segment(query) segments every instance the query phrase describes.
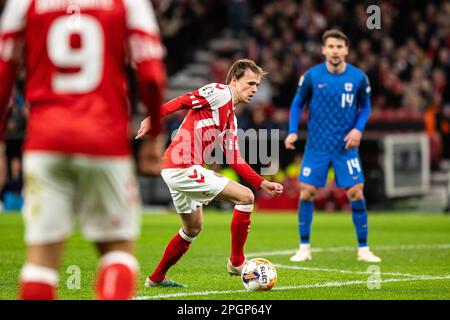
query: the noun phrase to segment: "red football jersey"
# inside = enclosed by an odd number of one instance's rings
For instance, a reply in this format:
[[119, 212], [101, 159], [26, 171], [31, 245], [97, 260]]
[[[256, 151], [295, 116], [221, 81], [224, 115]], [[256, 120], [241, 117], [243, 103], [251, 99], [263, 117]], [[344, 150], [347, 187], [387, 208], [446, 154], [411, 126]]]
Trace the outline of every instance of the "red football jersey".
[[25, 98], [30, 108], [25, 150], [46, 151], [70, 154], [77, 153], [104, 156], [129, 155], [129, 113], [126, 65], [129, 60], [136, 69], [142, 100], [147, 106], [154, 122], [153, 133], [157, 133], [159, 129], [159, 108], [162, 102], [165, 82], [165, 72], [162, 62], [164, 51], [160, 41], [158, 28], [150, 0], [9, 0], [6, 5], [2, 18], [0, 30], [0, 75], [2, 86], [0, 90], [0, 113], [4, 115], [20, 56], [23, 52], [26, 72]]
[[202, 165], [207, 161], [216, 145], [220, 145], [225, 155], [226, 163], [255, 188], [258, 189], [264, 179], [255, 172], [243, 159], [239, 151], [237, 131], [237, 119], [235, 115], [231, 87], [222, 84], [212, 83], [197, 90], [174, 99], [163, 105], [161, 109], [161, 117], [182, 109], [190, 109], [174, 138], [162, 158], [162, 168], [187, 168], [195, 164]]

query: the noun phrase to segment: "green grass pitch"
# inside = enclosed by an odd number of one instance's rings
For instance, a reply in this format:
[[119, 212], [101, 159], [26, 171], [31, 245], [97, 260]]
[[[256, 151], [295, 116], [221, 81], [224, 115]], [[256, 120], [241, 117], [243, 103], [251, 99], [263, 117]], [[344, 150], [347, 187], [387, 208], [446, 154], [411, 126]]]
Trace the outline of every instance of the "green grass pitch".
[[[146, 276], [157, 264], [167, 243], [180, 227], [179, 217], [174, 214], [151, 214], [143, 216], [141, 237], [137, 244], [136, 253], [141, 266], [141, 272], [137, 299], [188, 299], [243, 300], [338, 299], [450, 299], [450, 215], [394, 213], [369, 213], [369, 243], [373, 251], [383, 259], [381, 264], [373, 265], [356, 261], [356, 238], [350, 213], [315, 213], [312, 234], [313, 260], [305, 263], [293, 263], [288, 259], [298, 246], [297, 215], [290, 213], [254, 213], [250, 232], [246, 247], [246, 254], [250, 257], [265, 257], [277, 266], [278, 282], [273, 290], [262, 292], [246, 292], [239, 277], [230, 277], [226, 272], [226, 262], [230, 249], [230, 214], [206, 211], [203, 230], [184, 257], [167, 274], [175, 280], [187, 284], [188, 288], [145, 288], [143, 284]], [[93, 247], [76, 233], [69, 239], [60, 271], [59, 299], [93, 299], [92, 283], [98, 261]], [[0, 299], [17, 299], [17, 279], [24, 260], [23, 227], [21, 215], [16, 214], [0, 214]], [[80, 269], [80, 281], [78, 290], [74, 270]]]

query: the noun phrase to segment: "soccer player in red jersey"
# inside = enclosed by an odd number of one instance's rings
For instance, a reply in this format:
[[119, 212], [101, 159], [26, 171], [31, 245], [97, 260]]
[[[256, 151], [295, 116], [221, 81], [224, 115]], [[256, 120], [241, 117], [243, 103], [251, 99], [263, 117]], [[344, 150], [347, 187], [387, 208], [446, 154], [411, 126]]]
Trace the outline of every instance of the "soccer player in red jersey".
[[[204, 167], [205, 160], [209, 157], [214, 145], [219, 144], [222, 148], [227, 163], [255, 189], [262, 189], [273, 196], [279, 196], [283, 191], [282, 185], [267, 181], [254, 171], [242, 158], [239, 151], [237, 136], [237, 121], [234, 111], [240, 103], [249, 103], [255, 94], [264, 74], [263, 70], [250, 60], [243, 59], [234, 63], [227, 74], [227, 85], [212, 83], [197, 90], [174, 99], [163, 105], [161, 109], [161, 117], [179, 110], [190, 110], [173, 140], [162, 158], [162, 177], [168, 186], [176, 209], [182, 219], [182, 227], [169, 243], [157, 268], [146, 280], [145, 286], [185, 286], [166, 277], [167, 270], [182, 257], [201, 230], [203, 223], [202, 205], [206, 205], [214, 199], [230, 202], [235, 205], [231, 225], [231, 255], [226, 265], [229, 275], [240, 275], [245, 262], [244, 248], [250, 225], [254, 201], [254, 195], [250, 189], [228, 179]], [[151, 129], [150, 118], [145, 118], [136, 138], [144, 136]]]
[[159, 134], [159, 108], [162, 103], [165, 84], [165, 69], [162, 61], [164, 52], [152, 6], [148, 0], [9, 0], [6, 5], [1, 21], [0, 36], [0, 116], [4, 119], [17, 70], [23, 56], [26, 73], [26, 99], [30, 106], [27, 135], [24, 148], [25, 197], [26, 201], [23, 213], [25, 224], [26, 260], [20, 275], [20, 299], [55, 299], [58, 280], [58, 270], [65, 241], [71, 233], [77, 217], [84, 236], [95, 243], [101, 257], [95, 284], [96, 299], [128, 299], [134, 294], [139, 267], [133, 253], [134, 241], [139, 235], [140, 196], [134, 171], [129, 144], [129, 114], [127, 96], [126, 64], [130, 61], [135, 68], [143, 100], [153, 118], [152, 135]]

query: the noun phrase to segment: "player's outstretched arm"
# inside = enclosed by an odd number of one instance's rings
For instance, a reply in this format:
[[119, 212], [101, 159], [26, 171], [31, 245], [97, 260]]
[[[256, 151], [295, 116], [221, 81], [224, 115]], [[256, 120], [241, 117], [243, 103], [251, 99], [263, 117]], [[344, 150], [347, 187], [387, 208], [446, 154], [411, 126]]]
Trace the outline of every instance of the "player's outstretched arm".
[[285, 140], [285, 145], [286, 149], [291, 150], [295, 149], [294, 143], [297, 141], [298, 137], [297, 133], [299, 124], [301, 119], [302, 111], [304, 105], [310, 97], [312, 89], [310, 73], [308, 72], [300, 78], [299, 83], [296, 94], [293, 99], [290, 108], [288, 137]]
[[150, 131], [151, 125], [151, 121], [150, 117], [148, 117], [141, 121], [140, 127], [135, 138], [135, 139], [139, 139], [143, 137]]
[[152, 122], [150, 132], [154, 137], [161, 133], [161, 125], [159, 115], [159, 110], [164, 100], [166, 81], [166, 72], [163, 60], [165, 53], [165, 49], [160, 38], [160, 34], [153, 8], [151, 2], [144, 0], [135, 0], [131, 1], [124, 1], [126, 12], [127, 40], [126, 45], [128, 49], [132, 64], [135, 69], [140, 99], [147, 108], [148, 114], [151, 116], [150, 121]]
[[263, 190], [272, 196], [279, 196], [283, 191], [283, 187], [281, 184], [270, 182], [266, 180], [253, 170], [250, 166], [242, 157], [239, 150], [239, 146], [237, 136], [231, 133], [231, 137], [228, 137], [228, 139], [224, 139], [222, 146], [225, 157], [228, 165], [241, 177], [250, 184], [253, 188], [257, 190], [261, 189]]
[[[209, 84], [199, 89], [177, 97], [162, 105], [159, 111], [159, 118], [162, 118], [170, 114], [180, 110], [185, 110], [194, 109], [196, 110], [207, 107], [209, 106], [209, 102], [206, 98], [207, 96], [220, 95], [223, 88], [219, 88], [217, 84], [213, 83], [214, 84]], [[152, 118], [148, 117], [141, 122], [141, 126], [136, 137], [134, 138], [138, 139], [141, 138], [147, 134], [152, 128]]]
[[[190, 104], [189, 94], [185, 94], [174, 99], [162, 105], [159, 111], [159, 117], [161, 118], [179, 110], [188, 109], [192, 107]], [[151, 115], [143, 120], [140, 125], [140, 129], [139, 129], [135, 139], [139, 139], [143, 137], [148, 133], [149, 133], [152, 127], [152, 120]]]
[[[3, 128], [7, 112], [11, 94], [12, 92], [16, 74], [17, 64], [11, 61], [4, 61], [0, 56], [0, 84], [1, 82], [0, 91], [0, 140], [2, 140], [3, 134]], [[0, 47], [1, 45], [1, 38], [0, 40]]]
[[24, 46], [23, 31], [25, 26], [23, 14], [26, 12], [29, 5], [26, 1], [21, 2], [13, 1], [7, 1], [1, 17], [0, 44], [0, 130], [0, 140], [3, 140], [3, 127], [7, 113], [11, 94], [14, 86], [16, 75], [20, 62]]

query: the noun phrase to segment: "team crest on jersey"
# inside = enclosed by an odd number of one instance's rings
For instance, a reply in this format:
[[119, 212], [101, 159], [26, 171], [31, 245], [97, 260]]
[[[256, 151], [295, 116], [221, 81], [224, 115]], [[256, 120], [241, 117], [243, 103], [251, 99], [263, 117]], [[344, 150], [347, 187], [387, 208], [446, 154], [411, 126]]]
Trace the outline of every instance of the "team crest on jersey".
[[346, 84], [345, 82], [345, 91], [349, 92], [353, 90], [353, 83], [351, 83], [347, 82]]
[[199, 92], [201, 96], [206, 97], [210, 96], [214, 91], [215, 89], [214, 85], [210, 84], [199, 89]]
[[303, 176], [308, 177], [311, 173], [311, 168], [307, 167], [304, 167], [302, 172], [303, 174]]

